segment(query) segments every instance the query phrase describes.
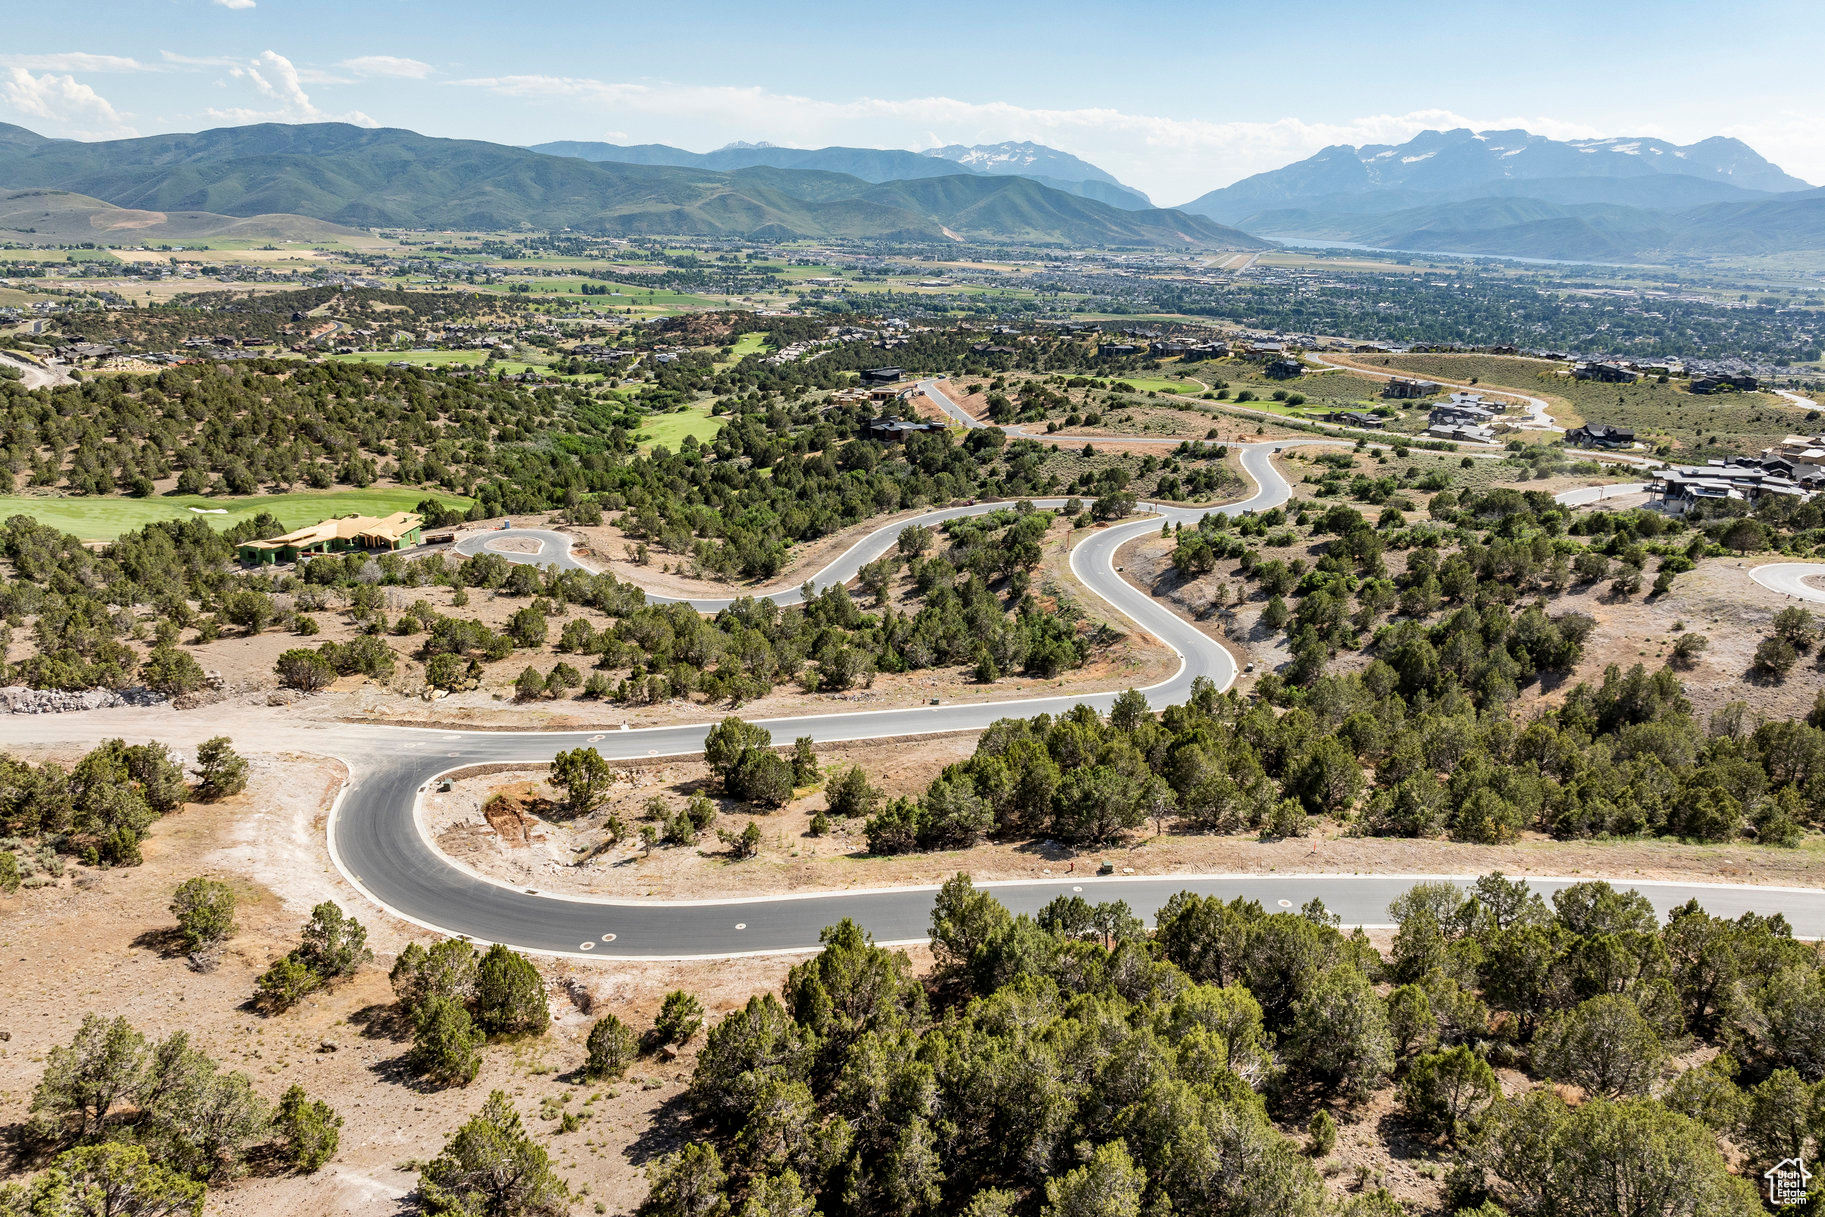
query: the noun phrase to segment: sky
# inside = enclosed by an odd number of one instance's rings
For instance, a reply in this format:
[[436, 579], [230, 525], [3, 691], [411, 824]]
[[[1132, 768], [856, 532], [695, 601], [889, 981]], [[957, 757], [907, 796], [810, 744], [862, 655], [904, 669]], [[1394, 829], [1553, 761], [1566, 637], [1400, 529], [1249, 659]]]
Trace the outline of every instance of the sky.
[[569, 3], [400, 0], [64, 0], [10, 7], [0, 39], [0, 118], [49, 136], [96, 140], [262, 122], [346, 122], [514, 144], [562, 139], [671, 144], [703, 152], [736, 140], [906, 148], [1030, 140], [1075, 153], [1168, 206], [1338, 143], [1397, 143], [1427, 128], [1523, 129], [1558, 138], [1652, 135], [1684, 144], [1715, 135], [1736, 136], [1795, 176], [1825, 184], [1825, 75], [1816, 68], [1825, 10], [1818, 0], [1659, 1], [1302, 3], [913, 2]]

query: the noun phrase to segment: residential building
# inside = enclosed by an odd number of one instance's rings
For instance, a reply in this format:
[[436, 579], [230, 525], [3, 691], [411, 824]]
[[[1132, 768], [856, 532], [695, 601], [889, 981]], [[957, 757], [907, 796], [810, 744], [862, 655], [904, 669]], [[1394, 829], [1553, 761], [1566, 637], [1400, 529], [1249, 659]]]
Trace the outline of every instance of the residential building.
[[1759, 382], [1755, 376], [1721, 374], [1692, 377], [1688, 385], [1689, 392], [1700, 395], [1708, 395], [1723, 391], [1753, 392], [1759, 390]]
[[1567, 444], [1574, 447], [1611, 449], [1631, 446], [1635, 441], [1635, 434], [1632, 430], [1603, 424], [1587, 424], [1567, 432], [1566, 439]]
[[1469, 403], [1448, 401], [1435, 404], [1429, 414], [1429, 423], [1436, 425], [1467, 425], [1483, 427], [1491, 424], [1497, 416], [1496, 412], [1486, 407]]
[[1603, 383], [1632, 383], [1639, 379], [1638, 374], [1612, 362], [1586, 361], [1573, 366], [1572, 374], [1576, 379], [1597, 381]]
[[1264, 369], [1264, 374], [1271, 379], [1291, 379], [1301, 376], [1305, 370], [1304, 365], [1297, 359], [1280, 358], [1270, 361]]
[[884, 416], [863, 424], [862, 433], [865, 438], [891, 443], [904, 443], [908, 435], [915, 433], [945, 430], [943, 423], [903, 420], [889, 416]]
[[1427, 435], [1433, 438], [1463, 442], [1484, 443], [1493, 443], [1495, 438], [1492, 428], [1470, 424], [1435, 424], [1428, 427]]
[[1672, 514], [1683, 514], [1695, 504], [1708, 501], [1736, 500], [1753, 502], [1765, 496], [1774, 495], [1800, 499], [1810, 499], [1825, 482], [1825, 478], [1813, 478], [1809, 486], [1796, 480], [1783, 462], [1731, 458], [1727, 460], [1713, 460], [1702, 466], [1667, 466], [1655, 471], [1648, 485], [1656, 506]]
[[241, 562], [251, 564], [289, 563], [311, 555], [356, 549], [395, 550], [418, 545], [422, 538], [422, 517], [416, 513], [401, 512], [382, 518], [355, 515], [328, 520], [276, 537], [242, 543], [236, 551]]
[[1408, 400], [1426, 397], [1438, 393], [1442, 386], [1435, 382], [1402, 378], [1397, 377], [1387, 382], [1381, 395], [1388, 398]]
[[863, 371], [861, 375], [861, 383], [866, 386], [883, 385], [889, 385], [905, 379], [903, 368], [897, 367], [880, 367]]

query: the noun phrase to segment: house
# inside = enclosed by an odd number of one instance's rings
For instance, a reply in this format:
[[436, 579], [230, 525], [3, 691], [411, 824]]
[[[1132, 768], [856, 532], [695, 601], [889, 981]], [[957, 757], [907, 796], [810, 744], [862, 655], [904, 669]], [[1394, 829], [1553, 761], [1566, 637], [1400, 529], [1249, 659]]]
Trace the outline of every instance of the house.
[[1825, 478], [1825, 435], [1813, 437], [1789, 435], [1779, 444], [1764, 450], [1761, 455], [1761, 466], [1765, 469], [1785, 468], [1789, 476], [1802, 483]]
[[1188, 346], [1185, 351], [1183, 357], [1186, 361], [1194, 361], [1213, 360], [1225, 358], [1231, 353], [1227, 343], [1214, 341]]
[[1588, 424], [1567, 432], [1566, 441], [1571, 447], [1599, 448], [1605, 449], [1626, 447], [1635, 443], [1635, 434], [1632, 430], [1601, 424]]
[[1759, 387], [1759, 381], [1754, 376], [1721, 374], [1693, 377], [1688, 386], [1689, 392], [1700, 395], [1708, 395], [1724, 391], [1755, 392]]
[[1389, 381], [1384, 387], [1382, 396], [1395, 399], [1415, 399], [1430, 396], [1439, 392], [1442, 386], [1435, 382], [1402, 378], [1397, 377]]
[[1098, 358], [1113, 358], [1130, 356], [1139, 354], [1142, 348], [1136, 344], [1103, 342], [1098, 345], [1097, 354]]
[[1572, 371], [1574, 378], [1581, 380], [1589, 380], [1604, 383], [1632, 383], [1639, 379], [1638, 374], [1612, 362], [1585, 361], [1575, 365]]
[[863, 425], [862, 434], [864, 438], [891, 443], [904, 443], [908, 435], [921, 432], [940, 431], [945, 429], [942, 423], [904, 420], [888, 416], [869, 421]]
[[1168, 340], [1149, 342], [1148, 352], [1151, 357], [1158, 358], [1176, 357], [1185, 355], [1189, 348], [1182, 342]]
[[1439, 425], [1452, 425], [1463, 424], [1475, 426], [1489, 426], [1497, 416], [1496, 412], [1486, 407], [1465, 402], [1452, 401], [1435, 404], [1429, 414], [1429, 423]]
[[1802, 500], [1813, 498], [1825, 479], [1796, 480], [1783, 461], [1758, 461], [1753, 458], [1730, 458], [1710, 461], [1702, 466], [1668, 466], [1655, 471], [1649, 484], [1650, 491], [1656, 495], [1655, 505], [1673, 514], [1684, 514], [1693, 504], [1709, 500], [1736, 500], [1753, 502], [1770, 495]]
[[1495, 437], [1491, 428], [1469, 424], [1435, 424], [1428, 427], [1427, 435], [1433, 438], [1463, 442], [1470, 442], [1484, 444], [1493, 442]]
[[1380, 416], [1371, 413], [1359, 411], [1334, 411], [1325, 415], [1326, 421], [1365, 429], [1383, 429], [1386, 421]]
[[288, 563], [310, 555], [358, 549], [396, 550], [417, 545], [421, 540], [422, 517], [416, 513], [400, 512], [384, 518], [354, 515], [325, 521], [276, 537], [242, 543], [237, 550], [239, 561], [248, 564]]
[[1264, 369], [1264, 374], [1271, 379], [1291, 379], [1301, 376], [1305, 369], [1303, 364], [1297, 359], [1280, 358], [1269, 362]]
[[880, 367], [863, 371], [860, 376], [862, 384], [871, 386], [876, 385], [889, 385], [905, 379], [903, 369], [899, 367]]

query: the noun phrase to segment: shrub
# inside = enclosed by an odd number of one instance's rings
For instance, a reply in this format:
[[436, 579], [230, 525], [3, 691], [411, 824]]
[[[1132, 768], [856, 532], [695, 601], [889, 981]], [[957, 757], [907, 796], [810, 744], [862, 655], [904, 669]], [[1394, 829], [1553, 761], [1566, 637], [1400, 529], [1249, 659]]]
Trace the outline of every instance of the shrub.
[[702, 1027], [704, 1011], [701, 1002], [692, 995], [682, 991], [673, 991], [664, 998], [653, 1027], [652, 1036], [658, 1046], [681, 1045], [689, 1042]]
[[323, 979], [292, 952], [277, 961], [256, 980], [256, 1001], [267, 1008], [280, 1011], [288, 1009], [309, 994], [322, 987]]
[[1328, 1110], [1321, 1109], [1314, 1114], [1308, 1125], [1309, 1151], [1313, 1157], [1326, 1157], [1334, 1147], [1337, 1136], [1337, 1123]]
[[1765, 638], [1758, 646], [1753, 656], [1752, 669], [1763, 677], [1783, 682], [1798, 661], [1798, 651], [1786, 637], [1776, 634]]
[[551, 1169], [548, 1153], [526, 1134], [510, 1099], [498, 1089], [490, 1094], [479, 1113], [454, 1133], [437, 1158], [420, 1169], [419, 1191], [425, 1209], [434, 1214], [450, 1213], [462, 1217], [559, 1217], [569, 1211], [571, 1197], [567, 1186]]
[[588, 1056], [582, 1071], [584, 1077], [593, 1080], [608, 1080], [618, 1078], [624, 1074], [635, 1053], [636, 1043], [633, 1034], [612, 1012], [599, 1020], [592, 1026], [586, 1041]]
[[757, 748], [748, 750], [724, 780], [731, 795], [758, 806], [769, 808], [783, 807], [791, 800], [794, 790], [793, 767], [770, 750]]
[[303, 648], [293, 648], [282, 653], [275, 664], [275, 673], [282, 687], [308, 692], [318, 691], [329, 686], [336, 679], [336, 672], [330, 662], [317, 652]]
[[737, 860], [743, 860], [757, 856], [762, 838], [761, 830], [755, 821], [749, 820], [745, 828], [738, 833], [719, 829], [718, 835], [723, 844], [728, 848]]
[[406, 1056], [407, 1066], [418, 1076], [439, 1085], [466, 1085], [478, 1074], [481, 1063], [481, 1047], [485, 1040], [485, 1033], [475, 1026], [467, 1010], [454, 998], [434, 994], [421, 1003], [416, 1013], [412, 1046]]
[[333, 1156], [338, 1146], [342, 1119], [326, 1102], [310, 1099], [301, 1086], [294, 1084], [282, 1096], [273, 1123], [279, 1150], [284, 1159], [295, 1169], [305, 1173], [314, 1173]]
[[1422, 1055], [1414, 1060], [1401, 1086], [1401, 1103], [1409, 1119], [1431, 1136], [1441, 1136], [1455, 1142], [1474, 1129], [1501, 1094], [1494, 1072], [1487, 1062], [1463, 1044], [1442, 1051]]
[[199, 952], [214, 946], [232, 936], [236, 932], [234, 892], [227, 884], [201, 878], [192, 878], [179, 885], [170, 904], [170, 911], [176, 919], [188, 951]]
[[828, 809], [831, 814], [844, 817], [867, 817], [873, 815], [880, 805], [882, 796], [880, 791], [872, 786], [860, 766], [853, 766], [828, 782], [825, 791]]
[[476, 965], [474, 988], [475, 1019], [486, 1034], [498, 1036], [542, 1033], [549, 1024], [550, 1016], [544, 983], [537, 970], [527, 958], [500, 944], [493, 944]]

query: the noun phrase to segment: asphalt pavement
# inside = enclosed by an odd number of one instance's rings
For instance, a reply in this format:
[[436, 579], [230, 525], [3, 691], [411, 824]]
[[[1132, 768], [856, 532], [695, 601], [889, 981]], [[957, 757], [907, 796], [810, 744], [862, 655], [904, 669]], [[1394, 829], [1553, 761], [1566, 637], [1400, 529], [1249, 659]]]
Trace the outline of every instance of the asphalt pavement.
[[[910, 942], [926, 938], [934, 888], [794, 894], [742, 900], [679, 902], [622, 901], [551, 896], [485, 879], [459, 868], [431, 846], [417, 819], [419, 801], [441, 773], [473, 764], [547, 761], [556, 751], [587, 745], [611, 759], [695, 754], [711, 722], [635, 730], [558, 733], [455, 732], [383, 728], [333, 729], [320, 742], [347, 762], [354, 777], [330, 818], [330, 849], [344, 875], [377, 903], [406, 920], [446, 933], [537, 952], [651, 959], [713, 957], [815, 949], [822, 927], [849, 916], [882, 942]], [[1271, 465], [1272, 452], [1291, 443], [1241, 446], [1241, 464], [1259, 488], [1248, 500], [1211, 509], [1142, 504], [1148, 517], [1100, 529], [1074, 548], [1071, 568], [1088, 589], [1182, 656], [1176, 673], [1143, 691], [1155, 707], [1183, 702], [1197, 676], [1227, 689], [1238, 671], [1230, 651], [1120, 577], [1113, 556], [1127, 542], [1173, 521], [1193, 525], [1208, 511], [1266, 510], [1288, 500], [1291, 489]], [[1147, 919], [1178, 890], [1259, 900], [1271, 911], [1299, 908], [1316, 896], [1347, 924], [1384, 925], [1389, 903], [1421, 876], [1345, 875], [1096, 876], [1079, 872], [1049, 879], [984, 885], [1016, 911], [1034, 911], [1059, 894], [1077, 894], [1093, 901], [1119, 899]], [[1116, 694], [1108, 693], [761, 719], [778, 744], [802, 736], [828, 742], [983, 729], [998, 718], [1062, 712], [1081, 702], [1106, 711]], [[1752, 886], [1636, 884], [1663, 912], [1693, 898], [1718, 915], [1784, 912], [1802, 935], [1825, 936], [1825, 892]], [[902, 528], [995, 509], [1006, 504], [974, 504], [925, 514], [872, 533], [811, 580], [815, 587], [846, 581], [895, 542]], [[767, 593], [785, 604], [800, 598], [794, 586]], [[546, 561], [541, 554], [501, 553], [511, 561]], [[692, 600], [694, 606], [713, 612], [726, 600]], [[1572, 880], [1532, 880], [1545, 892]]]

